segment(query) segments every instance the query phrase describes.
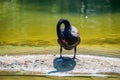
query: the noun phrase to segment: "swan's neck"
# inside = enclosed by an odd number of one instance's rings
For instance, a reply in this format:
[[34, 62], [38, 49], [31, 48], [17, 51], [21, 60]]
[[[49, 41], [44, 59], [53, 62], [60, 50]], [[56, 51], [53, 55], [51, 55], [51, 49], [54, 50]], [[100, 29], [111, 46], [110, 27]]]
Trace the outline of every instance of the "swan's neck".
[[57, 28], [57, 34], [59, 39], [61, 40], [63, 37], [63, 35], [61, 31], [61, 24], [63, 23], [65, 26], [64, 32], [65, 30], [66, 34], [67, 32], [68, 34], [71, 29], [71, 26], [69, 21], [65, 19], [61, 19], [58, 21]]

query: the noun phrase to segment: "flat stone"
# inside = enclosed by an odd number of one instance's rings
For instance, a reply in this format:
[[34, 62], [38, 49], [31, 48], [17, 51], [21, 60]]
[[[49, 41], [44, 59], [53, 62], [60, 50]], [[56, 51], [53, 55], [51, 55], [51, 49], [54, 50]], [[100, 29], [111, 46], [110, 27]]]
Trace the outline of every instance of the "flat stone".
[[120, 59], [118, 58], [107, 57], [101, 56], [85, 55], [77, 55], [77, 59], [73, 60], [72, 57], [74, 55], [63, 55], [65, 56], [61, 59], [60, 57], [59, 59], [59, 55], [22, 55], [20, 56], [0, 56], [0, 71], [20, 71], [29, 72], [29, 71], [42, 73], [45, 74], [58, 74], [56, 73], [65, 74], [75, 74], [90, 73], [94, 74], [95, 73], [116, 73], [120, 74]]

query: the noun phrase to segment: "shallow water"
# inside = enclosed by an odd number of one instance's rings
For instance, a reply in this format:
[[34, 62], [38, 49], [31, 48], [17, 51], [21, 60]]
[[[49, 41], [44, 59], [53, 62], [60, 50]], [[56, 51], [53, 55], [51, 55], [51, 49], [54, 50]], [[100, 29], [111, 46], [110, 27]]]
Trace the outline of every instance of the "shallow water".
[[8, 73], [4, 72], [1, 72], [0, 75], [0, 79], [3, 80], [17, 80], [15, 79], [22, 80], [34, 80], [32, 79], [38, 80], [42, 80], [40, 79], [45, 80], [119, 80], [120, 78], [119, 74], [75, 74], [74, 76], [72, 75], [61, 76], [59, 75], [60, 76], [52, 75], [44, 75], [43, 73], [43, 75], [36, 73], [31, 73], [33, 72], [29, 73], [25, 74], [27, 73], [18, 73], [18, 71], [15, 75], [15, 72], [6, 72]]
[[0, 76], [0, 79], [3, 80], [17, 80], [15, 79], [20, 80], [34, 80], [32, 79], [37, 80], [119, 80], [120, 78], [118, 74], [118, 76], [114, 76], [113, 74], [113, 76], [105, 77], [101, 77], [87, 76], [81, 76], [73, 77], [67, 76], [69, 77], [64, 77], [50, 76], [42, 76], [36, 75], [38, 76], [32, 75], [34, 76], [27, 75], [29, 76], [21, 75], [22, 76], [18, 75], [19, 76], [15, 75], [7, 75], [3, 76]]

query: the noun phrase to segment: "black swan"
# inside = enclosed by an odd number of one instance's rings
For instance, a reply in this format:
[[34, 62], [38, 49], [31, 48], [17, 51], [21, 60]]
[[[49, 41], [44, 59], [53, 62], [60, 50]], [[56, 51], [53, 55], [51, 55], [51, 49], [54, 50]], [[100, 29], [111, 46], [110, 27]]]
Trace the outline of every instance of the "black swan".
[[[78, 30], [73, 26], [71, 26], [70, 22], [66, 19], [60, 19], [57, 24], [57, 30], [58, 42], [60, 46], [60, 58], [62, 58], [62, 47], [67, 50], [72, 50], [74, 47], [74, 55], [73, 59], [77, 58], [76, 57], [76, 48], [77, 46], [80, 42], [80, 38]], [[64, 24], [64, 27], [61, 28], [61, 24]]]

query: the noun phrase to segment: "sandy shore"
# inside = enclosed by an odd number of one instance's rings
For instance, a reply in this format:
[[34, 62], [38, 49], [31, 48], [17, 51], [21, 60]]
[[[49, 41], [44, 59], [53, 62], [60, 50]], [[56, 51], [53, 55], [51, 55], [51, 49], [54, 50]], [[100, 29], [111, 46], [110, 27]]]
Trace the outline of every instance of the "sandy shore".
[[0, 56], [0, 71], [22, 71], [26, 72], [28, 71], [37, 72], [45, 74], [54, 74], [61, 73], [70, 74], [93, 73], [93, 74], [96, 73], [116, 73], [120, 74], [120, 58], [105, 57], [101, 56], [85, 55], [77, 55], [77, 59], [73, 60], [72, 57], [74, 55], [63, 55], [67, 57], [63, 57], [63, 59], [59, 59], [59, 55], [29, 55], [13, 56], [9, 56], [5, 55], [7, 56]]

